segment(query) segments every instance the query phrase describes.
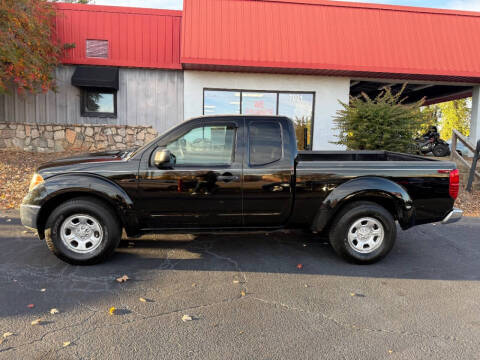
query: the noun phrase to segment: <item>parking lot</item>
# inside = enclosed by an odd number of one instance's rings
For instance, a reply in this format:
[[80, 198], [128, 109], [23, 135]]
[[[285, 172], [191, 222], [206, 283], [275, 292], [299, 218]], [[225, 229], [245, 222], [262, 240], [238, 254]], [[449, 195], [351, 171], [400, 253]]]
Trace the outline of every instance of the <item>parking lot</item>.
[[[154, 241], [145, 239], [132, 243], [125, 241], [111, 260], [101, 265], [86, 267], [69, 266], [51, 255], [44, 243], [37, 240], [20, 225], [17, 211], [0, 211], [0, 359], [321, 359], [374, 359], [468, 359], [477, 358], [480, 350], [480, 218], [468, 218], [448, 226], [432, 224], [401, 232], [393, 252], [382, 262], [369, 266], [359, 266], [346, 263], [337, 257], [325, 241], [303, 233], [241, 234], [168, 236]], [[126, 274], [131, 279], [119, 284], [115, 279]], [[184, 315], [192, 316], [192, 321], [181, 321]], [[111, 307], [117, 308], [112, 316], [108, 313]], [[50, 314], [51, 309], [58, 309], [58, 314]], [[3, 338], [8, 331], [14, 335]]]

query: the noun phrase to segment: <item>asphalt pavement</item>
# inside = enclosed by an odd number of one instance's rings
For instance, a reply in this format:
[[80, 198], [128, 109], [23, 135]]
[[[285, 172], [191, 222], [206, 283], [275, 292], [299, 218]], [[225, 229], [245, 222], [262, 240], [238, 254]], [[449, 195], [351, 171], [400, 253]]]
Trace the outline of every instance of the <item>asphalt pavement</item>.
[[[399, 232], [397, 243], [389, 256], [379, 263], [367, 266], [352, 265], [337, 257], [325, 240], [300, 232], [284, 233], [163, 236], [155, 241], [144, 239], [131, 243], [125, 241], [110, 260], [100, 265], [85, 267], [67, 265], [51, 254], [45, 245], [20, 225], [17, 211], [2, 211], [0, 215], [0, 359], [309, 359], [478, 359], [480, 355], [480, 219], [468, 218], [451, 225], [430, 224]], [[127, 274], [129, 280], [119, 284], [115, 279]], [[189, 315], [192, 320], [182, 321], [183, 315]], [[114, 306], [113, 316], [108, 312]]]

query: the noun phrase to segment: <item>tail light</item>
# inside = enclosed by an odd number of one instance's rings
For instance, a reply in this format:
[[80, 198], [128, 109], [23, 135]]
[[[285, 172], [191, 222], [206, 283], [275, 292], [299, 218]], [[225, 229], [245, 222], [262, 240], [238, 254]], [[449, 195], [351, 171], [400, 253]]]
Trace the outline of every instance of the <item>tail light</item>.
[[449, 173], [449, 193], [451, 198], [455, 200], [458, 196], [459, 190], [459, 181], [460, 183], [459, 175], [459, 171], [460, 170], [457, 169], [453, 170], [439, 170], [439, 173]]
[[455, 200], [457, 198], [459, 191], [459, 171], [460, 170], [457, 169], [450, 171], [449, 193], [451, 197]]

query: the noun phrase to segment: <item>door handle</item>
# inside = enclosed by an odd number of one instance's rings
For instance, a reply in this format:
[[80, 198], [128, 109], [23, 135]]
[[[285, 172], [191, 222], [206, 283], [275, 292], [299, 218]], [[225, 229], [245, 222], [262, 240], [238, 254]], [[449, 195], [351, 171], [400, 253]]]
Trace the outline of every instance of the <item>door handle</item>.
[[228, 172], [225, 173], [217, 177], [217, 181], [221, 181], [226, 182], [236, 181], [239, 180], [239, 177], [232, 174]]

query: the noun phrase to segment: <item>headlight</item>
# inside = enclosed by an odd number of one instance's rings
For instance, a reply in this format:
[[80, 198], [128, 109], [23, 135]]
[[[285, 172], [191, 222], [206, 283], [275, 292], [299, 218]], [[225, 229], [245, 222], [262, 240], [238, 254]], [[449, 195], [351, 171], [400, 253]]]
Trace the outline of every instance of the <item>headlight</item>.
[[44, 180], [42, 176], [36, 173], [34, 173], [30, 183], [29, 190], [30, 191], [31, 191], [39, 184], [44, 182]]

